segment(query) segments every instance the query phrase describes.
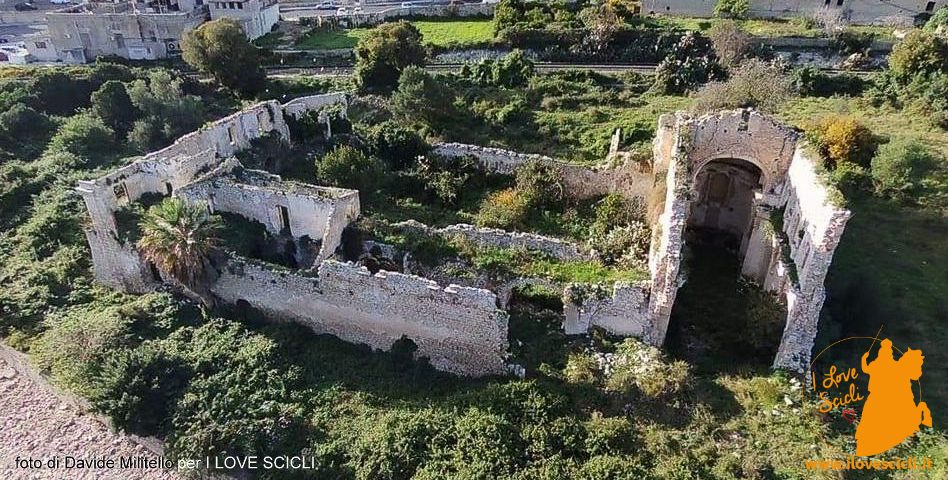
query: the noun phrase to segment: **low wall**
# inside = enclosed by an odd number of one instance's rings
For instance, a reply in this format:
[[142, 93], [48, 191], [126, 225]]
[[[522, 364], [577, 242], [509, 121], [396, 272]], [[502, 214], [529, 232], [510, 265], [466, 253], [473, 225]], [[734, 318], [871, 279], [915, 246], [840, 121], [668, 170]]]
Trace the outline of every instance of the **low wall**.
[[458, 374], [475, 376], [506, 373], [507, 314], [497, 308], [497, 296], [490, 291], [453, 285], [446, 287], [417, 276], [382, 271], [373, 275], [365, 268], [329, 260], [320, 264], [318, 278], [305, 276], [245, 259], [235, 258], [222, 270], [219, 278], [211, 288], [212, 292], [226, 302], [233, 303], [244, 301], [272, 317], [299, 322], [319, 333], [332, 334], [346, 341], [366, 344], [374, 348], [388, 350], [395, 341], [406, 335], [418, 346], [417, 355], [427, 356], [436, 368]]
[[461, 5], [421, 5], [408, 8], [402, 8], [398, 6], [376, 12], [366, 13], [356, 13], [345, 15], [337, 15], [333, 10], [317, 10], [313, 8], [299, 7], [289, 7], [281, 9], [282, 17], [288, 19], [308, 19], [315, 23], [322, 22], [333, 22], [353, 26], [372, 26], [399, 18], [418, 17], [488, 17], [493, 16], [496, 3], [466, 3]]
[[[923, 13], [927, 2], [916, 0], [846, 0], [845, 5], [841, 2], [833, 2], [825, 7], [840, 14], [849, 21], [856, 24], [887, 24], [911, 22], [918, 14]], [[794, 18], [810, 15], [824, 6], [824, 2], [809, 0], [751, 0], [748, 14], [749, 18]], [[712, 17], [716, 2], [711, 0], [643, 0], [641, 9], [644, 14], [692, 16], [699, 17]], [[936, 0], [934, 11], [948, 4], [945, 0]]]
[[628, 161], [618, 167], [596, 167], [592, 168], [558, 161], [550, 157], [536, 154], [525, 154], [504, 149], [457, 143], [442, 143], [434, 146], [433, 153], [447, 157], [474, 157], [480, 162], [481, 166], [489, 171], [502, 174], [513, 174], [521, 165], [533, 161], [552, 166], [559, 170], [570, 193], [580, 198], [586, 198], [604, 195], [610, 193], [620, 193], [628, 197], [645, 198], [652, 185], [651, 165]]
[[564, 298], [572, 300], [564, 304], [565, 319], [563, 327], [566, 334], [585, 334], [590, 327], [597, 326], [605, 329], [612, 334], [634, 336], [652, 344], [661, 344], [655, 340], [658, 335], [664, 336], [664, 332], [656, 332], [649, 310], [649, 282], [640, 282], [635, 284], [619, 283], [614, 284], [612, 293], [594, 287], [591, 291], [587, 286], [570, 286], [565, 291]]
[[430, 235], [438, 235], [446, 237], [461, 237], [478, 246], [486, 248], [515, 249], [520, 248], [544, 253], [559, 260], [587, 259], [592, 258], [592, 254], [578, 245], [567, 241], [530, 233], [516, 232], [511, 232], [499, 229], [481, 228], [467, 224], [456, 224], [441, 228], [433, 228], [416, 221], [412, 220], [395, 224], [394, 227], [418, 231]]

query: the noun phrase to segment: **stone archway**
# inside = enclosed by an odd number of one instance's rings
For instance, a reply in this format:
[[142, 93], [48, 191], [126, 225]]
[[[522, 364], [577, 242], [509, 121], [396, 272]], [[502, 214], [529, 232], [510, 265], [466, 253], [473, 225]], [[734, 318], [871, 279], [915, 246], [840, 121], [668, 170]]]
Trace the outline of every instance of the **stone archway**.
[[694, 195], [689, 216], [689, 228], [711, 230], [727, 236], [734, 240], [735, 247], [742, 258], [746, 250], [753, 224], [754, 198], [760, 194], [763, 180], [761, 169], [752, 162], [733, 158], [720, 158], [705, 163], [701, 169], [696, 172], [693, 182]]

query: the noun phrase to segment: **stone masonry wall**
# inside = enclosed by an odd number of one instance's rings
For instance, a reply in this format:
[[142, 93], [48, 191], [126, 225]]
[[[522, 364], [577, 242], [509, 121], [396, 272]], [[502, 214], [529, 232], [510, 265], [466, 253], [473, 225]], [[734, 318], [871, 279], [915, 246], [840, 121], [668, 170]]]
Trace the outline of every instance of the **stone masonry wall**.
[[[809, 365], [811, 350], [817, 331], [820, 311], [825, 297], [825, 278], [851, 212], [834, 204], [829, 192], [817, 174], [814, 162], [801, 147], [797, 149], [789, 169], [783, 199], [784, 210], [783, 229], [790, 248], [790, 256], [794, 265], [788, 267], [796, 269], [797, 283], [787, 282], [785, 287], [788, 306], [788, 320], [774, 366], [803, 372]], [[782, 264], [773, 268], [788, 268]]]
[[427, 356], [436, 368], [458, 374], [475, 376], [504, 373], [507, 344], [507, 315], [498, 308], [495, 294], [487, 290], [455, 286], [442, 287], [434, 282], [415, 276], [382, 271], [373, 275], [365, 268], [329, 260], [320, 264], [318, 277], [308, 277], [294, 272], [274, 270], [257, 262], [236, 258], [221, 272], [220, 279], [210, 288], [219, 298], [231, 303], [245, 301], [269, 316], [299, 322], [319, 333], [331, 334], [347, 341], [366, 344], [374, 348], [386, 350], [404, 335], [413, 340], [418, 347], [417, 355]]
[[[360, 209], [358, 191], [328, 187], [321, 187], [282, 181], [281, 177], [261, 171], [244, 170], [236, 160], [230, 160], [241, 174], [219, 172], [175, 191], [175, 195], [189, 202], [205, 202], [215, 211], [235, 213], [263, 224], [270, 233], [277, 235], [284, 232], [284, 221], [281, 207], [285, 210], [289, 225], [289, 233], [298, 240], [305, 236], [314, 241], [319, 241], [326, 254], [317, 256], [319, 261], [335, 252], [340, 239], [331, 235], [326, 239], [327, 232], [340, 231], [358, 216]], [[342, 224], [331, 229], [328, 224], [337, 222]]]
[[447, 157], [461, 157], [470, 156], [476, 158], [486, 170], [501, 174], [512, 174], [523, 164], [533, 161], [552, 166], [560, 171], [570, 193], [580, 198], [586, 198], [603, 195], [614, 192], [630, 197], [644, 198], [651, 186], [651, 166], [640, 164], [631, 160], [618, 167], [601, 166], [593, 168], [561, 162], [547, 156], [521, 153], [503, 149], [456, 143], [442, 143], [434, 146], [433, 153]]
[[430, 235], [438, 235], [446, 237], [461, 237], [480, 247], [506, 249], [515, 249], [519, 248], [542, 252], [554, 258], [561, 260], [586, 259], [592, 258], [592, 253], [578, 245], [567, 241], [536, 234], [520, 232], [511, 232], [499, 229], [482, 228], [467, 224], [456, 224], [441, 228], [433, 228], [413, 220], [410, 220], [393, 225], [399, 228], [413, 230]]
[[[99, 282], [132, 292], [142, 292], [152, 289], [158, 284], [147, 266], [136, 252], [117, 240], [114, 212], [126, 204], [137, 200], [145, 193], [167, 194], [188, 184], [217, 167], [222, 160], [249, 146], [252, 140], [275, 130], [289, 140], [289, 131], [283, 116], [284, 107], [274, 100], [256, 104], [241, 111], [208, 124], [195, 131], [181, 137], [169, 146], [136, 159], [129, 164], [97, 179], [79, 182], [76, 190], [81, 194], [87, 207], [90, 221], [86, 234], [92, 254], [95, 278]], [[290, 110], [295, 114], [313, 106], [340, 103], [345, 106], [345, 94], [328, 94], [299, 98], [288, 103]]]
[[613, 287], [611, 294], [601, 296], [594, 294], [588, 295], [584, 298], [578, 298], [579, 287], [569, 286], [563, 296], [576, 301], [564, 303], [565, 318], [563, 327], [566, 334], [585, 334], [591, 326], [601, 327], [613, 334], [634, 336], [650, 342], [654, 335], [649, 307], [649, 282], [641, 282], [636, 284], [616, 283]]
[[[915, 16], [926, 11], [928, 0], [850, 0], [826, 3], [818, 0], [751, 0], [749, 14], [753, 18], [794, 18], [809, 15], [824, 7], [837, 12], [851, 22], [858, 24], [911, 24]], [[642, 12], [648, 14], [711, 17], [716, 4], [715, 0], [643, 0], [642, 5]], [[936, 0], [930, 13], [948, 5], [947, 0]]]

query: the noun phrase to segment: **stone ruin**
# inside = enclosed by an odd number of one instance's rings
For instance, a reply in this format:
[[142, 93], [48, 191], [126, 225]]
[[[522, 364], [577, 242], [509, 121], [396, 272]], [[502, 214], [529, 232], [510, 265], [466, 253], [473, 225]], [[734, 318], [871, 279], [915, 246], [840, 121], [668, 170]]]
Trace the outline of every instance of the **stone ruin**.
[[[293, 270], [228, 253], [208, 289], [220, 300], [242, 309], [254, 308], [272, 319], [294, 321], [345, 340], [385, 350], [402, 338], [410, 338], [436, 368], [467, 376], [508, 373], [507, 304], [514, 289], [531, 284], [551, 285], [543, 279], [520, 278], [493, 289], [441, 284], [419, 276], [382, 270], [373, 274], [367, 268], [337, 260], [343, 230], [360, 215], [358, 191], [288, 182], [275, 175], [245, 168], [232, 155], [249, 147], [252, 140], [275, 132], [290, 142], [289, 120], [315, 114], [329, 128], [329, 119], [321, 110], [348, 106], [346, 94], [336, 93], [299, 98], [282, 105], [275, 101], [263, 102], [210, 124], [101, 178], [79, 183], [91, 219], [86, 231], [97, 281], [131, 292], [149, 292], [170, 279], [143, 258], [134, 246], [119, 237], [115, 213], [124, 206], [156, 192], [207, 205], [210, 211], [235, 213], [263, 224], [270, 233], [288, 236], [297, 244], [301, 269]], [[824, 278], [850, 212], [832, 203], [795, 131], [753, 110], [736, 110], [696, 118], [680, 113], [660, 117], [651, 166], [628, 158], [622, 165], [591, 168], [562, 163], [548, 157], [454, 143], [436, 145], [433, 152], [447, 157], [473, 156], [488, 171], [510, 174], [527, 161], [539, 161], [557, 167], [571, 191], [583, 198], [618, 192], [630, 197], [659, 198], [649, 258], [649, 280], [631, 284], [618, 282], [610, 290], [574, 284], [564, 288], [564, 332], [581, 335], [596, 325], [614, 334], [635, 336], [659, 347], [664, 341], [672, 306], [684, 277], [681, 266], [685, 227], [694, 225], [726, 230], [741, 238], [742, 273], [785, 299], [788, 310], [787, 325], [773, 366], [802, 372], [807, 366], [824, 297]], [[459, 225], [437, 229], [413, 221], [400, 225], [430, 235], [461, 236], [480, 246], [535, 249], [558, 259], [591, 258], [582, 246], [544, 236]], [[775, 214], [783, 218], [776, 229]]]

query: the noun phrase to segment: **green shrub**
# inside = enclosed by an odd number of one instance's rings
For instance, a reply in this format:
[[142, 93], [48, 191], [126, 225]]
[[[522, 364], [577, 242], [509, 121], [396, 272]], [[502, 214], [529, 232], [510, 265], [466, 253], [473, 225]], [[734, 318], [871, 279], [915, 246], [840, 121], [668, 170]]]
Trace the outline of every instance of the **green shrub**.
[[93, 92], [91, 97], [92, 111], [111, 129], [121, 135], [127, 133], [131, 128], [139, 113], [127, 91], [124, 83], [112, 80], [105, 83], [97, 90]]
[[942, 29], [942, 34], [948, 32], [948, 12], [948, 8], [942, 7], [929, 18], [924, 27], [924, 30], [930, 32], [937, 32], [940, 26]]
[[585, 424], [587, 432], [586, 451], [590, 456], [603, 455], [625, 455], [634, 453], [636, 449], [637, 435], [635, 428], [628, 418], [622, 417], [604, 417], [600, 414], [594, 414]]
[[567, 199], [567, 191], [562, 174], [556, 167], [536, 160], [531, 160], [517, 168], [515, 173], [516, 183], [516, 188], [525, 199], [532, 207], [543, 208], [550, 208], [558, 206]]
[[863, 166], [848, 162], [837, 163], [835, 168], [830, 173], [830, 181], [843, 193], [845, 197], [850, 198], [857, 196], [870, 190], [872, 186], [872, 180], [868, 171]]
[[45, 323], [46, 330], [32, 345], [31, 352], [33, 359], [42, 370], [49, 372], [52, 378], [59, 384], [74, 392], [87, 397], [96, 393], [96, 382], [104, 361], [122, 347], [127, 347], [132, 340], [129, 325], [131, 320], [114, 308], [100, 309], [74, 309], [65, 314], [50, 318]]
[[579, 480], [639, 480], [646, 479], [651, 477], [649, 469], [635, 457], [627, 455], [621, 456], [614, 456], [602, 455], [593, 457], [586, 461], [580, 468], [576, 477]]
[[531, 207], [529, 199], [519, 189], [509, 188], [492, 194], [482, 203], [476, 217], [476, 224], [483, 227], [510, 229], [522, 228]]
[[693, 89], [697, 86], [723, 76], [722, 70], [716, 61], [710, 41], [696, 33], [689, 32], [683, 35], [667, 56], [662, 59], [656, 68], [653, 88], [660, 93], [669, 94], [682, 94]]
[[749, 0], [717, 0], [714, 9], [714, 14], [716, 17], [720, 17], [736, 19], [742, 19], [747, 17], [750, 9], [750, 4]]
[[47, 153], [63, 152], [75, 155], [83, 159], [88, 166], [100, 166], [106, 164], [121, 153], [117, 149], [113, 130], [107, 126], [97, 117], [87, 114], [80, 114], [69, 118], [52, 138], [47, 148]]
[[361, 151], [349, 146], [343, 145], [337, 147], [328, 153], [316, 163], [316, 176], [320, 181], [332, 186], [356, 189], [364, 195], [372, 195], [381, 185], [384, 180], [385, 170], [383, 163], [375, 157], [367, 155]]
[[43, 114], [21, 103], [16, 103], [7, 110], [0, 113], [0, 148], [24, 159], [33, 159], [42, 152], [49, 137], [55, 128], [55, 124]]
[[170, 432], [171, 414], [190, 378], [191, 372], [179, 359], [169, 358], [154, 344], [145, 344], [132, 350], [116, 350], [104, 361], [96, 380], [97, 386], [96, 392], [91, 397], [93, 407], [99, 412], [109, 416], [115, 426], [129, 432], [141, 435], [165, 435]]
[[454, 105], [454, 93], [440, 80], [418, 67], [410, 66], [404, 70], [398, 80], [398, 87], [391, 100], [393, 112], [399, 117], [408, 121], [422, 123], [434, 131], [442, 131], [445, 127], [444, 123], [453, 121], [457, 115], [457, 111]]
[[599, 366], [594, 357], [587, 353], [572, 353], [568, 356], [564, 372], [564, 376], [568, 382], [573, 383], [597, 384], [599, 380]]
[[850, 73], [834, 74], [825, 74], [818, 68], [814, 66], [805, 66], [793, 70], [790, 77], [790, 82], [794, 90], [802, 96], [829, 97], [835, 95], [858, 95], [866, 88], [866, 81], [861, 77]]
[[446, 206], [456, 206], [466, 193], [482, 190], [487, 180], [485, 172], [474, 157], [448, 158], [432, 154], [419, 158], [416, 166], [411, 172], [412, 177], [420, 182], [420, 186], [425, 194], [425, 201], [436, 201]]
[[926, 31], [917, 29], [911, 31], [900, 41], [894, 46], [889, 58], [890, 70], [899, 78], [906, 79], [919, 74], [935, 74], [948, 72], [948, 40]]
[[420, 135], [413, 129], [409, 128], [398, 122], [390, 120], [378, 124], [369, 129], [366, 135], [366, 140], [370, 146], [372, 154], [384, 160], [391, 170], [401, 170], [414, 166], [419, 156], [425, 155], [430, 147]]
[[925, 178], [945, 160], [939, 158], [925, 146], [916, 141], [905, 139], [897, 139], [880, 147], [878, 152], [872, 160], [871, 165], [871, 175], [877, 191], [881, 194], [904, 200], [915, 196], [921, 192]]
[[386, 479], [410, 479], [418, 468], [429, 460], [429, 444], [436, 435], [450, 428], [450, 417], [438, 413], [432, 410], [424, 410], [417, 412], [394, 411], [382, 412], [379, 416], [365, 419], [357, 437], [351, 445], [348, 462], [355, 474], [355, 478], [363, 480]]

